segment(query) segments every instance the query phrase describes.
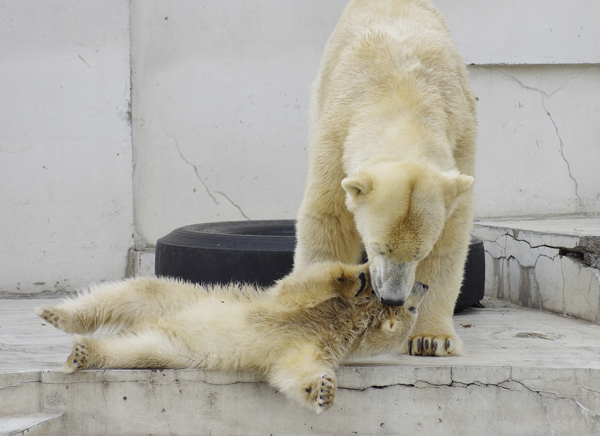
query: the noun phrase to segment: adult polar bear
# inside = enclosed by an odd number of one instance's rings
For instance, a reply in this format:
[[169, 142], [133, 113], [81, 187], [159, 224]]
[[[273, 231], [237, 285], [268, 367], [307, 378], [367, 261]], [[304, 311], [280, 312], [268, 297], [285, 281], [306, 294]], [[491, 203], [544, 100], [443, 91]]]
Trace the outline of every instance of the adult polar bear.
[[461, 355], [465, 349], [452, 324], [453, 309], [460, 290], [472, 223], [474, 158], [476, 137], [475, 103], [464, 63], [439, 12], [426, 0], [352, 0], [345, 10], [325, 49], [311, 96], [309, 144], [309, 169], [306, 189], [297, 220], [297, 245], [293, 269], [298, 270], [316, 262], [331, 261], [358, 263], [364, 246], [368, 255], [373, 286], [379, 298], [389, 305], [403, 305], [416, 280], [429, 285], [409, 346], [411, 355]]

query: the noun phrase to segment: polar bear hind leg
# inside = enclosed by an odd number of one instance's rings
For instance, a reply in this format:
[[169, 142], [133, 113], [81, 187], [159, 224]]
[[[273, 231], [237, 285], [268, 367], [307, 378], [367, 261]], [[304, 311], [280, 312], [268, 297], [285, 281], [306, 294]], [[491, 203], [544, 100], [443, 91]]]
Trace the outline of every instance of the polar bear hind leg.
[[67, 374], [85, 369], [125, 369], [148, 368], [172, 368], [177, 369], [190, 367], [193, 363], [192, 356], [188, 355], [182, 347], [178, 347], [166, 334], [159, 330], [147, 330], [142, 332], [93, 337], [89, 336], [74, 336], [73, 349], [64, 365], [64, 370]]
[[35, 310], [36, 314], [60, 330], [73, 334], [90, 334], [103, 327], [110, 327], [113, 331], [138, 325], [152, 323], [167, 312], [188, 305], [193, 298], [202, 293], [190, 285], [169, 279], [144, 277], [109, 283], [95, 285], [86, 291], [81, 292], [77, 297], [64, 300], [60, 305], [39, 307]]

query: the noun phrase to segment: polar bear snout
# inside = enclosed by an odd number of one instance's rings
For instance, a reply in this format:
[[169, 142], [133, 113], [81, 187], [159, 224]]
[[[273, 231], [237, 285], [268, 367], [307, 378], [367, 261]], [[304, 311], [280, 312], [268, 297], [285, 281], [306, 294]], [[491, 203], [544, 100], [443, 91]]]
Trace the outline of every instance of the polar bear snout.
[[377, 255], [370, 263], [370, 270], [372, 285], [378, 299], [384, 304], [391, 306], [403, 306], [406, 300], [411, 293], [415, 282], [415, 273], [418, 262], [407, 262], [398, 264], [386, 257]]

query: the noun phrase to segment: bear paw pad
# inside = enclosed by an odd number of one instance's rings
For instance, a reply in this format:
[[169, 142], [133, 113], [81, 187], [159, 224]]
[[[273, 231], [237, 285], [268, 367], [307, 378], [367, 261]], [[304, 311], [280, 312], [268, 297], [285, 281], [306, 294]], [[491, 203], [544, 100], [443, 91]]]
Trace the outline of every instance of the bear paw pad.
[[309, 401], [313, 406], [317, 414], [329, 409], [333, 405], [336, 389], [336, 383], [333, 375], [328, 374], [324, 374], [315, 382], [309, 387], [304, 390], [309, 394]]
[[79, 371], [83, 369], [87, 366], [88, 362], [88, 355], [89, 351], [87, 347], [83, 344], [79, 343], [75, 343], [72, 352], [67, 359], [64, 365], [64, 369], [66, 373], [71, 373]]
[[59, 326], [61, 319], [54, 308], [50, 306], [46, 306], [40, 308], [36, 310], [36, 314], [43, 319], [57, 328], [61, 328]]

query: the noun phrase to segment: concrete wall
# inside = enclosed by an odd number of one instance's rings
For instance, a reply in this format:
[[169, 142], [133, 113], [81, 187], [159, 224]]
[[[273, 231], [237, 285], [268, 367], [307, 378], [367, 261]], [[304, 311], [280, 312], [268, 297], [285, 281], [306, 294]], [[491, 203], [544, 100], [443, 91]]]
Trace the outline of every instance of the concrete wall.
[[[0, 274], [0, 293], [70, 290], [86, 282], [120, 278], [127, 272], [130, 247], [150, 251], [157, 238], [184, 224], [228, 220], [294, 218], [302, 195], [306, 169], [305, 147], [309, 90], [324, 45], [347, 0], [305, 0], [301, 2], [218, 0], [187, 1], [177, 0], [116, 0], [103, 5], [67, 0], [38, 1], [26, 0], [0, 6], [1, 35], [0, 95], [4, 97], [0, 151], [1, 184], [0, 236], [3, 246]], [[432, 0], [443, 11], [468, 64], [478, 104], [480, 127], [476, 192], [478, 217], [600, 213], [600, 181], [594, 170], [600, 159], [600, 102], [600, 30], [594, 21], [600, 14], [600, 3], [590, 0], [466, 1]], [[129, 125], [129, 101], [134, 115]]]
[[72, 0], [21, 0], [2, 2], [0, 8], [0, 179], [0, 293], [34, 293], [70, 289], [94, 281], [124, 277], [128, 264], [128, 252], [132, 247], [133, 224], [130, 110], [130, 56], [129, 1], [87, 2]]
[[303, 193], [306, 169], [306, 148], [309, 89], [316, 72], [322, 49], [347, 0], [287, 2], [270, 0], [243, 2], [235, 0], [193, 2], [132, 0], [132, 47], [134, 178], [137, 247], [151, 245], [159, 238], [177, 227], [192, 223], [233, 220], [294, 218]]

